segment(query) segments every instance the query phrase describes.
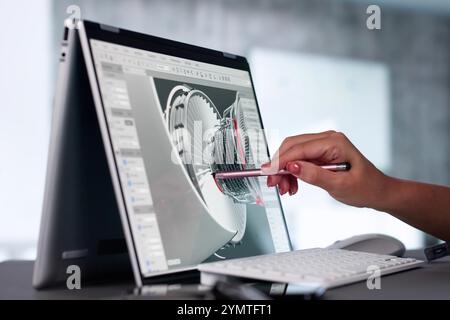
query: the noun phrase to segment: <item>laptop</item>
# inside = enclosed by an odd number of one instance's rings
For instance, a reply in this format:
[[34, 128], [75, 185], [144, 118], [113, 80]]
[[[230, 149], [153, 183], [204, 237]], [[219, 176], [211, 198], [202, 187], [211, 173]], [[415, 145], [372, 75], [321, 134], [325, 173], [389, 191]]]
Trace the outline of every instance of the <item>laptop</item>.
[[[43, 212], [33, 283], [37, 289], [63, 281], [67, 276], [65, 268], [70, 265], [81, 266], [83, 279], [114, 278], [131, 270], [138, 288], [160, 279], [200, 270], [203, 282], [211, 282], [213, 275], [233, 276], [280, 282], [317, 283], [327, 287], [360, 280], [368, 275], [364, 272], [344, 269], [335, 272], [339, 277], [331, 279], [329, 270], [325, 268], [322, 274], [309, 274], [317, 267], [350, 260], [367, 262], [364, 266], [382, 261], [384, 272], [393, 272], [416, 266], [418, 261], [398, 259], [393, 257], [324, 249], [293, 251], [277, 189], [267, 187], [264, 178], [215, 179], [214, 172], [257, 168], [270, 159], [264, 130], [248, 63], [244, 57], [147, 35], [88, 21], [68, 21], [65, 28], [52, 129]], [[318, 264], [317, 257], [329, 257], [327, 264]], [[316, 265], [305, 265], [305, 261], [315, 261]], [[277, 265], [283, 265], [285, 269], [279, 271]], [[306, 278], [303, 270], [309, 270]]]

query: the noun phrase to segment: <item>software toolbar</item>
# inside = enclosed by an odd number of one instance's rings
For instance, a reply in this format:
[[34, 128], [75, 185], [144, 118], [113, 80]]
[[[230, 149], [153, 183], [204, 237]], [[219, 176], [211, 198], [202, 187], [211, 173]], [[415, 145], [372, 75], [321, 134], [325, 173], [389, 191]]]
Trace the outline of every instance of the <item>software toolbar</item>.
[[93, 41], [92, 45], [96, 50], [98, 59], [101, 61], [122, 66], [125, 72], [133, 73], [160, 72], [180, 76], [184, 76], [196, 79], [240, 86], [251, 87], [251, 82], [248, 73], [244, 71], [221, 67], [195, 61], [142, 50], [104, 42], [100, 41]]

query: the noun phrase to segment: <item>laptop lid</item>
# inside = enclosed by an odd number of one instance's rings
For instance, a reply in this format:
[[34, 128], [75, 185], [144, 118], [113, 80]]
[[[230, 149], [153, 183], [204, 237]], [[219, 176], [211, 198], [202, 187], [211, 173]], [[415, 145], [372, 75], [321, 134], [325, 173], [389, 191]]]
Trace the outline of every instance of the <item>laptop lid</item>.
[[264, 178], [215, 180], [213, 173], [217, 171], [257, 167], [270, 159], [249, 67], [246, 58], [86, 21], [80, 21], [78, 25], [82, 49], [85, 60], [109, 168], [137, 285], [142, 285], [148, 278], [192, 269], [202, 262], [288, 251], [291, 247], [279, 196], [275, 189], [267, 188]]
[[58, 285], [65, 285], [75, 265], [80, 271], [80, 280], [83, 286], [86, 283], [130, 278], [132, 271], [127, 246], [124, 239], [122, 224], [118, 210], [107, 159], [105, 153], [97, 116], [77, 30], [72, 28], [70, 21], [66, 21], [65, 31], [60, 48], [58, 73], [55, 91], [44, 195], [36, 260], [34, 264], [33, 279], [33, 286], [38, 289]]

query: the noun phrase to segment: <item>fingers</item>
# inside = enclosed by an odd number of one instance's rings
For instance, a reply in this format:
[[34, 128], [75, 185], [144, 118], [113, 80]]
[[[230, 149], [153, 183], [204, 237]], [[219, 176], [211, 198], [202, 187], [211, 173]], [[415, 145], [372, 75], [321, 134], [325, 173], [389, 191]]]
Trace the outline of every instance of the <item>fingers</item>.
[[298, 189], [298, 181], [296, 177], [292, 175], [284, 175], [278, 184], [279, 191], [280, 195], [285, 195], [283, 194], [289, 193], [289, 195], [293, 195], [297, 193]]
[[[286, 168], [292, 175], [287, 175], [277, 176], [279, 179], [278, 184], [280, 195], [285, 195], [288, 191], [291, 196], [298, 192], [298, 183], [297, 178], [305, 182], [319, 187], [329, 192], [332, 192], [338, 188], [341, 182], [339, 174], [322, 168], [310, 162], [300, 161], [294, 161], [287, 164]], [[272, 178], [276, 176], [271, 176], [268, 178]]]
[[284, 139], [280, 146], [273, 156], [271, 161], [272, 165], [263, 167], [267, 170], [278, 170], [284, 168], [276, 164], [280, 163], [279, 162], [279, 158], [281, 154], [282, 155], [288, 150], [294, 146], [308, 141], [320, 139], [328, 137], [334, 133], [337, 133], [334, 131], [325, 131], [325, 132], [305, 134], [302, 134], [295, 136], [288, 137]]
[[[264, 166], [263, 170], [273, 174], [286, 167], [286, 164], [293, 161], [304, 160], [311, 160], [315, 162], [324, 162], [324, 163], [340, 161], [344, 161], [343, 151], [336, 146], [340, 143], [331, 137], [325, 137], [293, 145], [278, 156], [278, 161], [276, 161]], [[268, 186], [274, 186], [280, 183], [282, 176], [278, 175], [275, 175], [268, 178]], [[269, 167], [272, 169], [267, 169]]]
[[309, 134], [304, 134], [293, 136], [292, 136], [285, 138], [277, 151], [274, 155], [274, 159], [276, 154], [281, 154], [286, 150], [297, 144], [302, 143], [309, 141], [327, 137], [331, 135], [333, 133], [335, 133], [335, 131], [325, 131], [325, 132]]
[[[275, 177], [273, 176], [269, 176], [268, 179], [268, 186], [274, 186], [278, 184], [279, 190], [280, 195], [283, 195], [288, 192], [291, 195], [295, 195], [298, 191], [298, 181], [296, 176], [294, 175], [284, 175], [279, 177], [279, 181], [275, 184], [272, 184], [271, 180]], [[300, 167], [296, 164], [295, 163], [294, 168], [298, 168]], [[297, 169], [293, 169], [295, 173]]]
[[329, 163], [338, 161], [342, 161], [345, 159], [344, 154], [346, 152], [339, 147], [339, 142], [334, 139], [327, 137], [309, 141], [299, 144], [293, 146], [280, 155], [278, 161], [279, 168], [285, 168], [288, 163], [293, 161], [302, 160], [308, 160], [316, 162]]
[[279, 181], [280, 180], [276, 181], [274, 179], [275, 176], [268, 176], [267, 179], [267, 186], [269, 187], [273, 187], [277, 185]]
[[[284, 140], [274, 157], [272, 162], [263, 166], [263, 170], [269, 173], [275, 174], [281, 169], [286, 169], [292, 172], [293, 175], [308, 183], [318, 186], [330, 192], [337, 184], [337, 178], [340, 178], [339, 174], [320, 168], [318, 164], [332, 163], [352, 160], [351, 158], [357, 156], [358, 151], [354, 147], [342, 133], [330, 131], [314, 134], [309, 134], [290, 137]], [[280, 194], [284, 194], [287, 192], [294, 195], [298, 190], [298, 182], [291, 177], [284, 175], [273, 175], [268, 177], [267, 182], [269, 187], [278, 185]]]
[[[267, 182], [268, 180], [268, 186], [270, 187], [274, 186], [279, 185], [280, 181], [285, 177], [281, 175], [271, 175], [273, 176], [269, 176]], [[275, 173], [279, 170], [277, 169], [276, 169]]]
[[333, 192], [337, 187], [338, 189], [341, 182], [341, 175], [346, 173], [338, 173], [323, 169], [321, 167], [309, 162], [301, 161], [296, 161], [288, 164], [287, 169], [293, 175], [305, 182], [319, 187], [329, 192]]
[[280, 180], [278, 184], [279, 191], [280, 195], [283, 195], [290, 191], [290, 181], [289, 176], [283, 176]]
[[289, 178], [290, 186], [289, 193], [291, 196], [296, 194], [298, 191], [298, 181], [296, 177], [291, 175], [289, 175], [288, 178]]
[[294, 176], [298, 178], [301, 172], [301, 164], [298, 162], [291, 162], [287, 164], [286, 169], [287, 170]]

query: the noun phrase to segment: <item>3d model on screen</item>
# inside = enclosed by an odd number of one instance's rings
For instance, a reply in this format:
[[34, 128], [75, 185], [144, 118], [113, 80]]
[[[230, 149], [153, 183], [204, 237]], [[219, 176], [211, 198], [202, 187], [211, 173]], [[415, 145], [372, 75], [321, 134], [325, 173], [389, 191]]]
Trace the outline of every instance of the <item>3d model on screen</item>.
[[[195, 187], [208, 207], [214, 206], [214, 210], [210, 212], [220, 223], [238, 232], [231, 242], [235, 244], [242, 240], [246, 226], [246, 205], [250, 203], [262, 204], [261, 188], [259, 182], [256, 178], [250, 178], [222, 180], [214, 180], [213, 172], [255, 168], [254, 156], [251, 145], [259, 143], [249, 133], [245, 115], [245, 104], [237, 91], [234, 102], [230, 106], [216, 105], [206, 93], [189, 85], [183, 84], [174, 86], [168, 95], [164, 114], [169, 131], [173, 138], [174, 145]], [[224, 110], [221, 114], [220, 110]]]

